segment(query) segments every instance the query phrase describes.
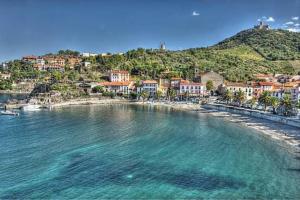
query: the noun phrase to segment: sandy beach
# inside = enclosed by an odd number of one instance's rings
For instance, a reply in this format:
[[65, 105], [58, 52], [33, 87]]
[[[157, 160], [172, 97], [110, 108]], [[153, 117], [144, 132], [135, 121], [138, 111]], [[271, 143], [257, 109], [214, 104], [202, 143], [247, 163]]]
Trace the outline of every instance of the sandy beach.
[[176, 103], [170, 102], [153, 102], [129, 101], [125, 99], [104, 99], [100, 100], [96, 98], [89, 99], [76, 99], [68, 101], [61, 103], [53, 104], [50, 108], [55, 108], [67, 106], [78, 105], [100, 105], [123, 104], [148, 105], [151, 106], [162, 106], [174, 109], [174, 110], [189, 111], [197, 112], [214, 116], [230, 122], [237, 123], [241, 125], [255, 130], [263, 136], [271, 139], [282, 147], [285, 148], [292, 153], [300, 153], [300, 132], [298, 128], [268, 120], [252, 117], [246, 115], [238, 114], [234, 114], [226, 111], [226, 112], [202, 108], [199, 104]]

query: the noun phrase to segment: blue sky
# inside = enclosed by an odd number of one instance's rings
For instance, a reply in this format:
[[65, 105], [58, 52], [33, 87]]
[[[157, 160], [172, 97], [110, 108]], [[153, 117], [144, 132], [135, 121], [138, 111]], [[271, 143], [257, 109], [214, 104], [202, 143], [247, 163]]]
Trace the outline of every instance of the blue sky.
[[160, 42], [164, 41], [168, 49], [175, 50], [196, 47], [203, 47], [212, 45], [244, 29], [250, 28], [260, 19], [268, 20], [270, 25], [275, 28], [288, 28], [294, 31], [299, 31], [300, 0], [170, 0], [0, 0], [0, 61], [19, 58], [23, 55], [38, 55], [57, 51], [61, 49], [72, 49], [84, 52], [93, 52], [97, 53], [106, 52], [122, 52], [140, 47], [147, 48], [157, 48]]

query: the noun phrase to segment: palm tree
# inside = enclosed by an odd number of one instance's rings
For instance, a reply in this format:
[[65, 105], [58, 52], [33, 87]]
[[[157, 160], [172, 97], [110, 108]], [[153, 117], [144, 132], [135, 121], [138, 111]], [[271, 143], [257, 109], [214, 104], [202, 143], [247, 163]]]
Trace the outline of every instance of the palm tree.
[[245, 101], [246, 97], [245, 99], [245, 93], [241, 90], [239, 90], [235, 95], [235, 97], [234, 97], [237, 102], [238, 102], [239, 106], [241, 106], [241, 104]]
[[232, 101], [233, 97], [233, 95], [231, 91], [230, 90], [226, 90], [226, 91], [223, 96], [223, 98], [226, 102], [227, 104]]
[[292, 109], [292, 103], [290, 95], [285, 94], [281, 100], [280, 105], [283, 106], [284, 110], [284, 115], [287, 116]]
[[269, 91], [265, 91], [260, 95], [259, 100], [259, 102], [263, 104], [264, 106], [264, 110], [266, 110], [267, 106], [269, 106], [271, 103], [271, 96]]
[[176, 91], [174, 89], [170, 89], [168, 95], [169, 96], [169, 100], [173, 100], [176, 96]]
[[143, 101], [144, 104], [144, 100], [149, 97], [149, 93], [145, 90], [142, 91], [140, 96], [142, 97]]
[[161, 98], [163, 93], [162, 92], [161, 90], [157, 90], [156, 96], [159, 102], [160, 101], [160, 97]]
[[254, 95], [250, 101], [251, 109], [253, 109], [253, 106], [256, 104], [257, 100], [257, 99]]
[[276, 114], [276, 111], [279, 105], [279, 99], [276, 97], [271, 97], [270, 102], [270, 103], [273, 108], [273, 114]]

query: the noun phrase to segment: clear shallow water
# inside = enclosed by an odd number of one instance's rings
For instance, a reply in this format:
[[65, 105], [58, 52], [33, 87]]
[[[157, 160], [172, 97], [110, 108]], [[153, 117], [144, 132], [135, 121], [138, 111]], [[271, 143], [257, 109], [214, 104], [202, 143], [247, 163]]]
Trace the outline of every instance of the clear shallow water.
[[114, 106], [83, 106], [64, 108], [51, 111], [33, 112], [24, 113], [19, 117], [0, 116], [0, 199], [31, 198], [45, 199], [54, 198], [64, 199], [77, 198], [81, 199], [102, 198], [231, 198], [287, 198], [300, 199], [300, 158], [287, 153], [268, 140], [264, 139], [251, 130], [203, 114], [179, 112], [174, 112], [165, 108], [140, 107], [127, 105], [116, 105]]
[[8, 101], [6, 100], [14, 99], [21, 100], [25, 99], [27, 95], [25, 94], [0, 94], [0, 103], [4, 103]]

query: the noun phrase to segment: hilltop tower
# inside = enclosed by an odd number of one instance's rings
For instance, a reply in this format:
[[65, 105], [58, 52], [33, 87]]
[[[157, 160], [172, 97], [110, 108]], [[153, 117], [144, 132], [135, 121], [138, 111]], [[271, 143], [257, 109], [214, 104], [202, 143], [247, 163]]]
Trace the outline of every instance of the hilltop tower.
[[258, 25], [254, 26], [255, 29], [262, 30], [269, 30], [270, 28], [268, 24], [264, 23], [264, 21], [260, 21]]
[[160, 50], [164, 50], [162, 51], [166, 50], [166, 46], [164, 42], [161, 42], [160, 45]]

